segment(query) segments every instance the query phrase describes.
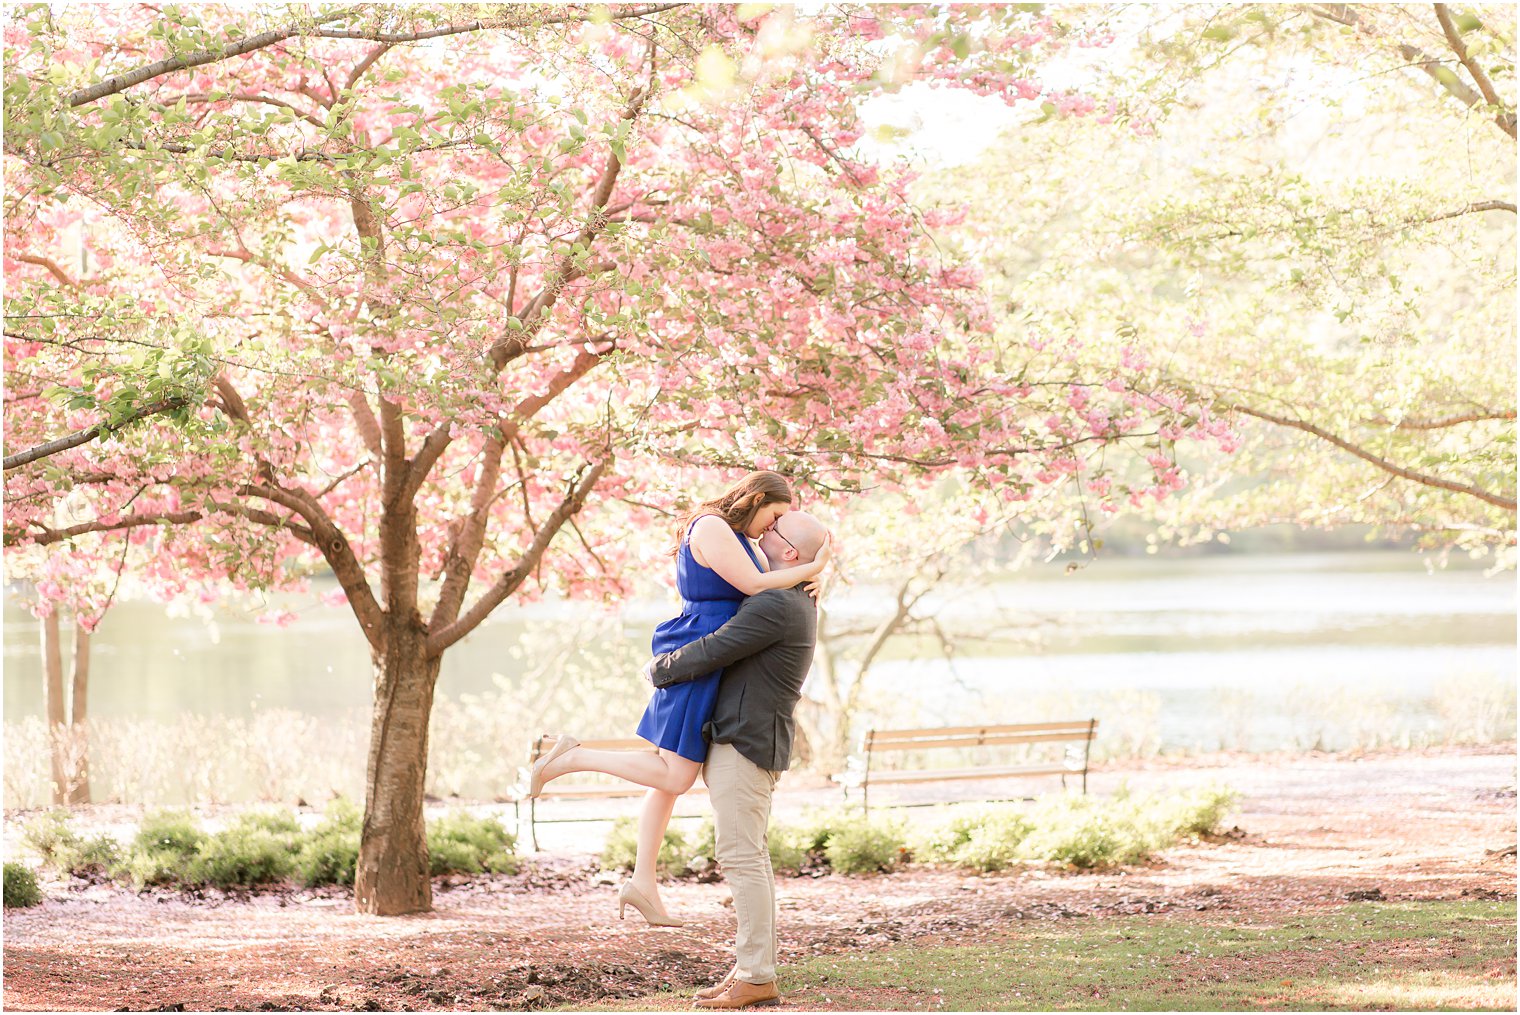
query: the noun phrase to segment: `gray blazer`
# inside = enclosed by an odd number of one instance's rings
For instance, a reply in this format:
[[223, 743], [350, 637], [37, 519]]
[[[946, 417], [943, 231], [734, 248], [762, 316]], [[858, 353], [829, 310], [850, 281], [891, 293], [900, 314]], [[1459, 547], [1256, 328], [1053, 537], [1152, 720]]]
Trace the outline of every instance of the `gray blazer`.
[[811, 665], [817, 634], [817, 611], [813, 599], [799, 585], [791, 589], [763, 591], [746, 599], [735, 616], [717, 631], [672, 652], [655, 657], [647, 669], [655, 687], [667, 687], [723, 669], [714, 715], [703, 727], [704, 739], [713, 744], [731, 744], [748, 760], [763, 769], [780, 772], [789, 768], [794, 734], [793, 713]]

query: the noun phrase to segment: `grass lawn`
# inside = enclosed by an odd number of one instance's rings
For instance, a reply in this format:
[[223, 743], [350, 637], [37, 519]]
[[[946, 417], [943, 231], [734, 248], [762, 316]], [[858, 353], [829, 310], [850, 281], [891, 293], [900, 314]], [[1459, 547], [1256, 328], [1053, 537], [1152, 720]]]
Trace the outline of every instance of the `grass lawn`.
[[[1218, 919], [1134, 916], [1014, 925], [1003, 935], [962, 945], [927, 944], [813, 958], [785, 968], [782, 983], [787, 1008], [832, 1010], [1516, 1010], [1516, 908], [1514, 902], [1446, 901], [1423, 903], [1361, 903], [1334, 910], [1307, 911], [1277, 924]], [[688, 994], [664, 993], [598, 1010], [689, 1010]]]

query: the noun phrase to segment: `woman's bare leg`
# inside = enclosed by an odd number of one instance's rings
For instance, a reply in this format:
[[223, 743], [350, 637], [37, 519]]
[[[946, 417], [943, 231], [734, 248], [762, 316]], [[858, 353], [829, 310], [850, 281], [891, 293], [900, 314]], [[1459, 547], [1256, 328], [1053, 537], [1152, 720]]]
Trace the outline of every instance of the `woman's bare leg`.
[[590, 771], [612, 775], [643, 786], [677, 796], [687, 791], [693, 785], [701, 765], [662, 748], [658, 751], [606, 751], [576, 747], [564, 753], [545, 768], [543, 775], [545, 783], [567, 774]]
[[641, 807], [638, 828], [636, 862], [631, 881], [634, 888], [643, 894], [661, 915], [668, 915], [659, 897], [657, 870], [659, 851], [677, 799], [693, 785], [702, 765], [665, 749], [656, 752], [606, 751], [576, 747], [564, 753], [545, 769], [544, 782], [575, 772], [592, 771], [612, 775], [650, 788]]
[[660, 915], [669, 916], [659, 896], [657, 870], [660, 848], [679, 795], [651, 788], [645, 795], [639, 816], [636, 861], [631, 880], [633, 887], [651, 902]]

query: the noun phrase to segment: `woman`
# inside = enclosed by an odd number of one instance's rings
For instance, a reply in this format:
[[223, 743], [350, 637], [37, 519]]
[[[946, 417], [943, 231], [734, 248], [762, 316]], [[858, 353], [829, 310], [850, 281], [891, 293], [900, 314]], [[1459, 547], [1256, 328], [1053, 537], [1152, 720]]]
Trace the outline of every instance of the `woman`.
[[[676, 547], [678, 588], [683, 600], [682, 614], [657, 626], [652, 647], [655, 656], [672, 651], [715, 631], [734, 616], [745, 597], [767, 589], [789, 588], [819, 575], [829, 556], [827, 544], [812, 563], [767, 572], [765, 558], [750, 545], [791, 508], [793, 497], [786, 479], [774, 472], [752, 472], [717, 499], [703, 503], [684, 519]], [[692, 786], [708, 751], [701, 729], [713, 713], [721, 670], [694, 681], [656, 690], [638, 726], [638, 735], [654, 744], [658, 752], [595, 751], [580, 747], [574, 737], [560, 736], [552, 750], [534, 766], [529, 795], [537, 795], [545, 783], [574, 771], [605, 772], [651, 788], [640, 812], [635, 869], [619, 890], [619, 916], [632, 904], [652, 926], [679, 926], [682, 922], [669, 917], [659, 898], [656, 871], [658, 852], [678, 797]]]

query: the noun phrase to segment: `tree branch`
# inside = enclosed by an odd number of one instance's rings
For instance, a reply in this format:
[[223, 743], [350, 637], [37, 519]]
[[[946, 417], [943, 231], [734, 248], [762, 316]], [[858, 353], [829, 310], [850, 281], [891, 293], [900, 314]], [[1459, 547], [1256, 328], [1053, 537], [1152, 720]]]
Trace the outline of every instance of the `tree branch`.
[[71, 288], [78, 288], [79, 284], [73, 279], [55, 262], [48, 257], [25, 254], [13, 254], [14, 258], [21, 262], [44, 267], [61, 283]]
[[[1428, 75], [1446, 91], [1467, 107], [1472, 108], [1485, 102], [1485, 98], [1444, 66], [1442, 61], [1428, 55], [1416, 47], [1406, 43], [1395, 44], [1399, 54], [1411, 66], [1416, 67]], [[1347, 4], [1310, 5], [1311, 14], [1350, 27], [1357, 27], [1360, 19], [1357, 11]], [[1501, 113], [1495, 122], [1512, 137], [1515, 137], [1514, 113]]]
[[1460, 209], [1428, 217], [1420, 221], [1428, 223], [1454, 218], [1470, 214], [1492, 211], [1507, 211], [1512, 214], [1516, 214], [1516, 205], [1511, 202], [1496, 200], [1473, 202]]
[[[507, 331], [494, 343], [487, 356], [493, 374], [499, 374], [509, 362], [524, 354], [542, 322], [544, 312], [553, 305], [565, 285], [591, 271], [610, 269], [611, 263], [599, 263], [580, 269], [567, 253], [546, 277], [542, 288], [523, 310], [512, 315], [525, 326], [518, 332]], [[610, 151], [602, 172], [591, 192], [590, 204], [593, 214], [575, 241], [587, 248], [609, 221], [606, 211], [623, 162]], [[409, 487], [412, 494], [419, 489], [436, 462], [452, 441], [446, 421], [437, 426], [425, 440], [413, 463]], [[653, 53], [651, 49], [648, 63], [651, 80], [632, 92], [622, 114], [622, 119], [631, 120], [637, 116], [653, 86]], [[515, 292], [516, 276], [514, 267], [512, 287]]]
[[1218, 409], [1240, 413], [1271, 423], [1311, 434], [1395, 476], [1423, 485], [1473, 497], [1489, 504], [1511, 512], [1517, 510], [1515, 497], [1506, 497], [1472, 485], [1462, 484], [1401, 467], [1345, 440], [1311, 423], [1279, 416], [1241, 405], [1220, 405]]
[[293, 518], [284, 517], [244, 504], [226, 502], [210, 501], [216, 510], [240, 516], [263, 525], [288, 531], [299, 540], [315, 547], [317, 543], [314, 533], [307, 527], [297, 524]]
[[[289, 25], [242, 39], [221, 48], [202, 50], [181, 56], [167, 58], [124, 73], [71, 93], [66, 102], [71, 107], [78, 107], [158, 77], [247, 54], [297, 36], [308, 37], [369, 40], [392, 45], [496, 28], [526, 27], [560, 23], [580, 23], [590, 20], [590, 13], [535, 17], [530, 15], [513, 23], [507, 17], [494, 21], [476, 21], [411, 33], [387, 33], [354, 29], [327, 29], [320, 26], [349, 17], [357, 9], [346, 9], [318, 16], [310, 22]], [[680, 3], [646, 5], [610, 13], [613, 20], [639, 18], [685, 5]]]
[[259, 497], [287, 507], [305, 520], [313, 538], [312, 544], [322, 553], [347, 596], [351, 607], [372, 648], [379, 652], [384, 650], [384, 612], [374, 595], [363, 569], [351, 545], [338, 527], [309, 495], [272, 485], [266, 486], [247, 484], [238, 491], [242, 495]]
[[[514, 21], [504, 18], [448, 25], [422, 31], [406, 33], [385, 33], [338, 29], [319, 29], [311, 33], [315, 37], [371, 40], [392, 45], [421, 41], [465, 33], [493, 29], [520, 28], [567, 23], [581, 23], [590, 19], [588, 14], [568, 14], [545, 17], [530, 17]], [[683, 6], [684, 2], [649, 5], [620, 12], [614, 11], [609, 14], [612, 21], [639, 18]]]
[[604, 460], [591, 465], [572, 487], [550, 516], [538, 530], [532, 543], [512, 569], [508, 571], [459, 619], [430, 634], [426, 644], [429, 655], [435, 657], [475, 629], [492, 611], [518, 588], [539, 563], [553, 538], [568, 519], [582, 508], [587, 497], [606, 470], [608, 462]]
[[126, 418], [116, 423], [102, 422], [64, 437], [38, 445], [25, 451], [4, 458], [3, 471], [7, 472], [41, 459], [80, 446], [118, 431], [139, 420], [185, 407], [191, 403], [188, 398], [170, 398], [143, 406]]
[[[349, 92], [358, 81], [370, 68], [373, 64], [391, 48], [393, 44], [383, 42], [371, 50], [352, 70], [345, 81], [343, 92]], [[341, 94], [334, 98], [341, 98]]]
[[[309, 527], [313, 545], [320, 551], [338, 579], [372, 648], [380, 652], [384, 646], [384, 615], [352, 546], [318, 501], [304, 490], [286, 488], [278, 482], [272, 464], [261, 457], [255, 461], [265, 483], [243, 485], [238, 491], [241, 496], [254, 496], [282, 505], [302, 518]], [[251, 424], [246, 404], [226, 374], [219, 374], [213, 381], [221, 397], [223, 412], [244, 426]]]
[[321, 295], [315, 286], [301, 278], [288, 268], [283, 267], [268, 259], [255, 255], [243, 246], [236, 250], [216, 249], [207, 250], [208, 256], [221, 257], [259, 266], [306, 294], [320, 299]]
[[[445, 627], [457, 618], [483, 545], [489, 517], [488, 508], [496, 497], [502, 457], [507, 444], [516, 437], [523, 422], [530, 419], [599, 363], [605, 354], [583, 351], [571, 365], [554, 377], [544, 391], [521, 400], [483, 448], [482, 472], [475, 485], [469, 514], [460, 519], [461, 527], [445, 565], [445, 578], [429, 625], [435, 629]], [[415, 465], [420, 467], [424, 456], [419, 455]]]
[[[299, 107], [291, 103], [273, 96], [255, 93], [232, 93], [214, 101], [235, 101], [270, 105], [279, 108], [286, 109], [294, 113], [301, 119], [322, 130], [327, 130], [327, 124], [314, 113]], [[188, 102], [205, 103], [213, 101], [210, 93], [194, 93], [178, 96]]]
[[[92, 532], [117, 531], [149, 525], [184, 524], [204, 518], [203, 513], [198, 511], [181, 511], [177, 512], [159, 512], [128, 516], [113, 523], [108, 523], [98, 520], [81, 523], [61, 529], [49, 529], [44, 527], [40, 534], [26, 537], [31, 542], [41, 545], [47, 545]], [[5, 545], [14, 545], [22, 540], [22, 534], [8, 534], [5, 538]]]
[[[492, 369], [498, 372], [521, 352], [535, 333], [543, 318], [544, 312], [554, 304], [564, 286], [591, 269], [578, 269], [569, 253], [561, 257], [557, 266], [546, 275], [541, 289], [515, 317], [525, 326], [517, 332], [508, 331], [492, 345], [488, 358]], [[603, 170], [592, 190], [589, 203], [592, 212], [590, 220], [570, 246], [579, 244], [586, 250], [594, 238], [601, 233], [609, 220], [606, 210], [623, 164], [616, 154], [609, 150]], [[653, 87], [653, 57], [651, 53], [649, 65], [652, 79], [632, 92], [620, 118], [630, 121], [637, 117]]]
[[67, 99], [68, 106], [77, 107], [116, 93], [157, 77], [246, 54], [278, 43], [294, 36], [313, 34], [317, 26], [347, 17], [353, 10], [343, 10], [316, 17], [310, 24], [293, 24], [245, 38], [216, 50], [202, 50], [181, 56], [171, 57], [107, 79], [94, 85], [73, 92]]
[[1431, 420], [1410, 419], [1394, 422], [1383, 417], [1375, 417], [1367, 421], [1369, 425], [1385, 426], [1400, 430], [1424, 431], [1441, 429], [1472, 422], [1497, 421], [1513, 421], [1517, 415], [1513, 409], [1503, 411], [1483, 411]]
[[251, 423], [245, 402], [225, 373], [219, 373], [212, 381], [213, 385], [217, 390], [220, 401], [219, 406], [224, 413], [237, 422], [246, 426]]
[[382, 443], [379, 423], [363, 392], [355, 390], [349, 390], [344, 393], [351, 409], [357, 430], [368, 451], [378, 459], [383, 457]]
[[1468, 71], [1488, 105], [1499, 110], [1494, 120], [1500, 128], [1512, 138], [1517, 137], [1515, 112], [1506, 109], [1501, 98], [1490, 80], [1476, 61], [1472, 59], [1458, 30], [1451, 18], [1446, 3], [1434, 3], [1435, 12], [1450, 48], [1459, 61]]

